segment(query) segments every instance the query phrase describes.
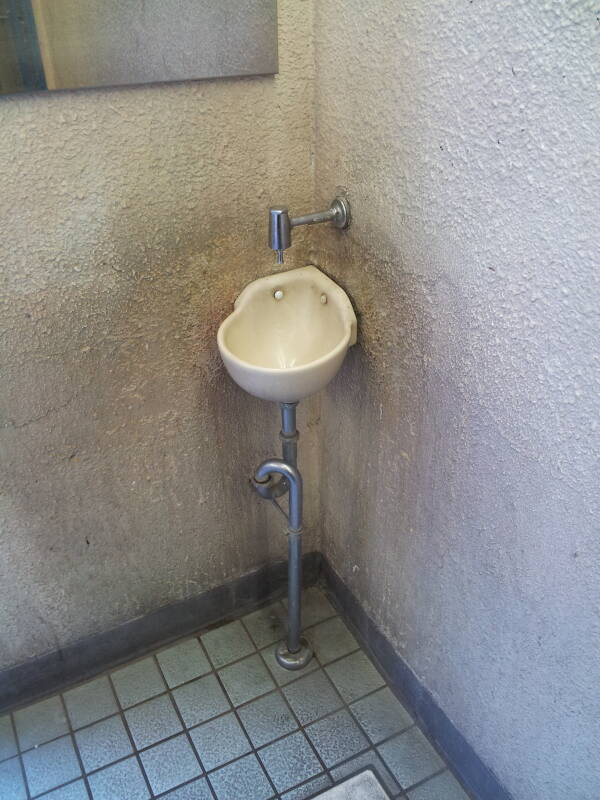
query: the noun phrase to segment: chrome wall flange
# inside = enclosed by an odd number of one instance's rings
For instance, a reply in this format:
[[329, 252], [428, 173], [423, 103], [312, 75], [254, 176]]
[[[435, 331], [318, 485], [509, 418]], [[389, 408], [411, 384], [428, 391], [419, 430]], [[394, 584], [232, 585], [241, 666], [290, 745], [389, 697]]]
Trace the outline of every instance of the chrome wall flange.
[[291, 671], [303, 669], [310, 661], [313, 655], [313, 652], [305, 638], [301, 637], [299, 641], [300, 647], [297, 652], [291, 652], [288, 647], [288, 643], [282, 643], [277, 646], [275, 654], [277, 663], [283, 668]]

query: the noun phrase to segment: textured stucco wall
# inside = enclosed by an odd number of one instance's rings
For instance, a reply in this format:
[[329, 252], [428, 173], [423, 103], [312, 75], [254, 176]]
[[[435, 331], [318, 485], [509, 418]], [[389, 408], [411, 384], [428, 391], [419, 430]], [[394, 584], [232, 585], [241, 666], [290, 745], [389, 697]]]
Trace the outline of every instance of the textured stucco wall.
[[350, 292], [359, 313], [360, 345], [351, 352], [341, 376], [324, 395], [321, 410], [324, 548], [331, 560], [466, 738], [518, 800], [596, 800], [600, 795], [600, 598], [599, 563], [600, 231], [598, 6], [585, 2], [369, 0], [360, 4], [332, 0], [316, 5], [316, 187], [319, 201], [328, 201], [331, 185], [347, 186], [353, 206], [354, 228], [334, 239], [316, 230], [314, 257]]
[[[285, 540], [277, 513], [252, 495], [246, 480], [260, 459], [279, 451], [277, 408], [242, 394], [225, 375], [216, 349], [215, 332], [238, 292], [249, 281], [275, 269], [265, 244], [266, 206], [283, 198], [298, 208], [310, 205], [312, 194], [311, 150], [313, 93], [310, 2], [280, 1], [280, 75], [273, 77], [5, 98], [0, 101], [1, 226], [0, 369], [0, 667], [11, 665], [218, 584], [285, 553]], [[307, 402], [300, 411], [302, 464], [307, 478], [307, 515], [316, 515], [314, 414]], [[300, 231], [288, 265], [302, 265], [308, 249]], [[317, 546], [309, 528], [306, 549]]]

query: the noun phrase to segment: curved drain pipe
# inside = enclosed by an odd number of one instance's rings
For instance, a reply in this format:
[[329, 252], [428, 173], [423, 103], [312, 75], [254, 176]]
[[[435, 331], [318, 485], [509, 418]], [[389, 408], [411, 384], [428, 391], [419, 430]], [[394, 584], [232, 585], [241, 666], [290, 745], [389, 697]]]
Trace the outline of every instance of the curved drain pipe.
[[288, 521], [288, 622], [287, 641], [276, 648], [276, 660], [284, 669], [295, 670], [303, 668], [311, 659], [312, 651], [305, 639], [301, 637], [302, 544], [302, 520], [303, 488], [302, 477], [297, 467], [297, 442], [299, 437], [296, 427], [296, 403], [281, 403], [282, 428], [281, 432], [283, 459], [274, 458], [264, 461], [257, 469], [252, 481], [255, 488], [262, 497], [269, 499], [286, 515], [275, 499], [288, 491], [289, 496], [288, 512], [286, 516]]

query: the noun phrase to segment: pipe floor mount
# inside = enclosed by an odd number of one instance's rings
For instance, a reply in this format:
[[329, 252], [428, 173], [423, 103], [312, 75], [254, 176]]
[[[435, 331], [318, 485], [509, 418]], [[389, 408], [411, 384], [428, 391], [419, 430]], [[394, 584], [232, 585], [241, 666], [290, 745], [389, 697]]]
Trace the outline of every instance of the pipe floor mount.
[[[303, 489], [302, 477], [297, 465], [297, 444], [299, 436], [296, 426], [296, 403], [280, 403], [282, 426], [280, 436], [282, 440], [282, 459], [272, 458], [261, 463], [252, 479], [252, 484], [260, 496], [271, 501], [288, 520], [288, 626], [286, 642], [279, 645], [276, 649], [275, 656], [279, 665], [288, 670], [300, 670], [309, 663], [313, 654], [306, 640], [301, 637], [302, 546], [302, 533]], [[287, 514], [276, 500], [288, 492], [288, 510]]]

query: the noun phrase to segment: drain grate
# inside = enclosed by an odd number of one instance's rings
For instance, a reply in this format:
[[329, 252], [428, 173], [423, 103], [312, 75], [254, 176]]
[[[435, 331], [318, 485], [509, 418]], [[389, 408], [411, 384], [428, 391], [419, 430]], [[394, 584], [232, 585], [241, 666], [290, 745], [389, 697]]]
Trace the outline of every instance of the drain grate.
[[371, 769], [367, 769], [330, 789], [316, 796], [315, 800], [319, 798], [323, 800], [390, 800], [389, 796], [376, 776]]

